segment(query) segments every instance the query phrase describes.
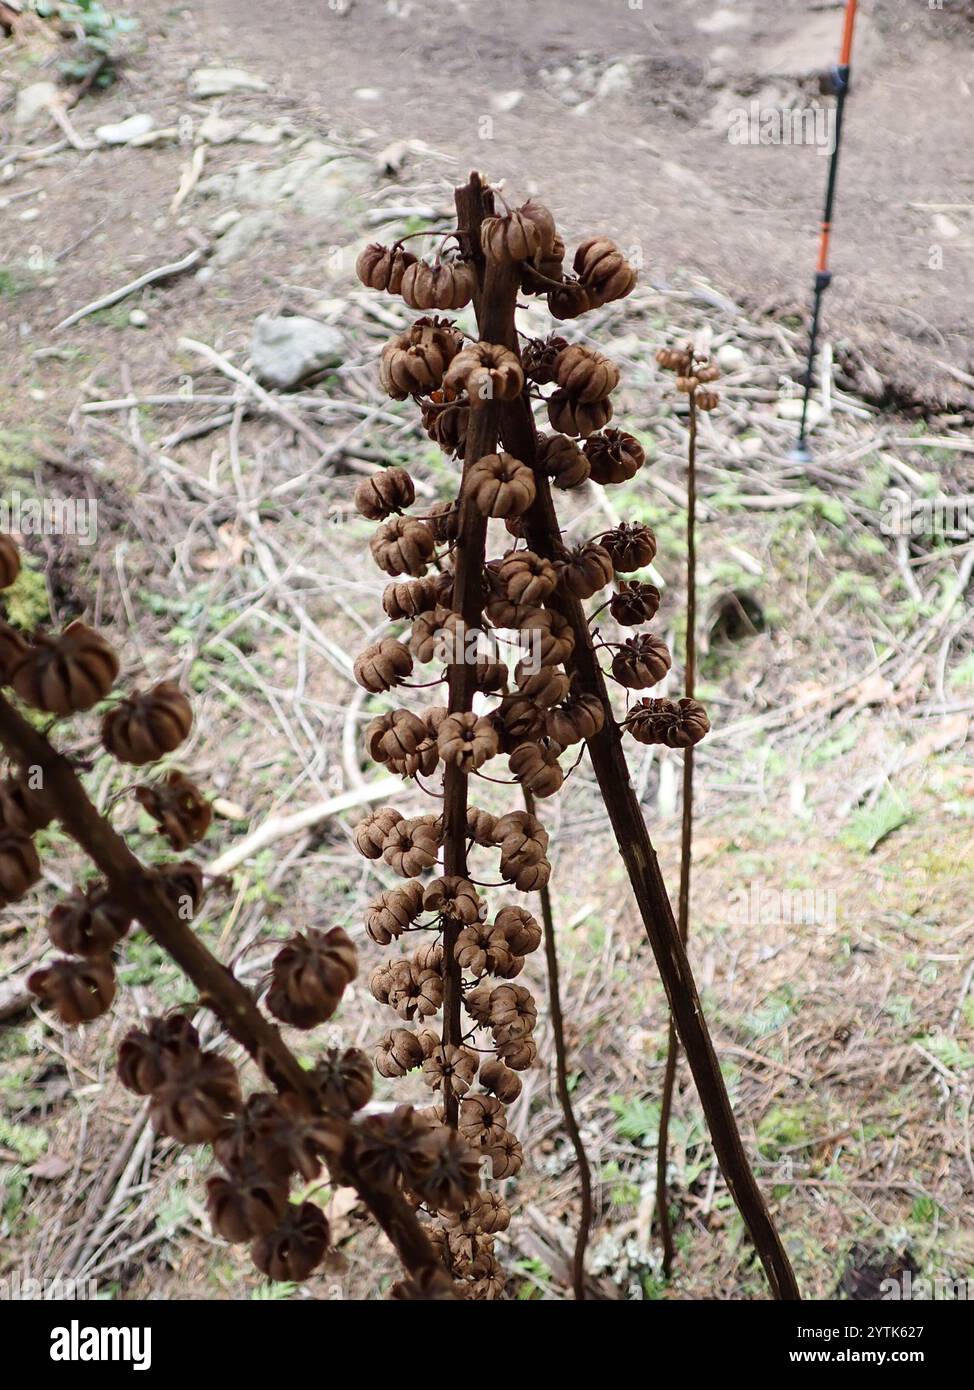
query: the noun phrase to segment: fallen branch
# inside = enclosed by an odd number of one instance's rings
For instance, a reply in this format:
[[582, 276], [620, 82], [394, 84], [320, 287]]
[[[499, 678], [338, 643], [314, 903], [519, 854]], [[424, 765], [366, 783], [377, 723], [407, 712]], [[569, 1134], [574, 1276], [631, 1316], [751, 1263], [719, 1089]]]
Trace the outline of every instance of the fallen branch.
[[181, 260], [163, 265], [146, 272], [135, 280], [75, 311], [53, 327], [54, 332], [62, 330], [103, 309], [110, 307], [150, 284], [156, 283], [185, 273], [199, 265], [209, 253], [209, 247], [197, 247]]

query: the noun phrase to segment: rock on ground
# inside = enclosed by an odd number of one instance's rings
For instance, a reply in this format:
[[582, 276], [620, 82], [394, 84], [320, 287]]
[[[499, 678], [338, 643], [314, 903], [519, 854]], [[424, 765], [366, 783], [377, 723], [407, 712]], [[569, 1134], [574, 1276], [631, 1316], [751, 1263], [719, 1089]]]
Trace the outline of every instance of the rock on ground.
[[251, 348], [251, 359], [254, 372], [263, 383], [281, 389], [292, 387], [312, 373], [325, 367], [336, 365], [342, 361], [343, 339], [338, 330], [307, 317], [260, 315], [254, 323]]

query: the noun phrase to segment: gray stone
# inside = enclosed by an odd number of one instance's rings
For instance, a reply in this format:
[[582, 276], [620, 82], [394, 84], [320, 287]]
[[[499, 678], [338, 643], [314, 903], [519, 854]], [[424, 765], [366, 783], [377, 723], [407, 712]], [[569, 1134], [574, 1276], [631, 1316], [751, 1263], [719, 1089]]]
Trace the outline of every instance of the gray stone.
[[203, 98], [218, 96], [240, 91], [265, 92], [269, 90], [268, 84], [262, 79], [240, 69], [225, 67], [207, 67], [194, 70], [189, 79], [189, 91], [194, 97]]
[[96, 128], [95, 135], [102, 143], [110, 145], [124, 145], [137, 138], [147, 135], [154, 128], [154, 118], [149, 113], [137, 113], [119, 122], [102, 125]]
[[265, 211], [239, 216], [222, 236], [212, 259], [214, 264], [220, 265], [228, 264], [243, 255], [274, 225], [275, 219], [271, 213]]
[[343, 337], [336, 329], [304, 316], [282, 316], [260, 315], [254, 323], [251, 347], [251, 359], [254, 372], [263, 383], [283, 390], [293, 386], [313, 372], [325, 367], [340, 364], [343, 356]]
[[58, 97], [58, 89], [55, 83], [48, 81], [38, 81], [27, 86], [20, 90], [17, 96], [14, 114], [14, 125], [23, 126], [33, 123], [39, 116], [49, 113], [49, 109]]

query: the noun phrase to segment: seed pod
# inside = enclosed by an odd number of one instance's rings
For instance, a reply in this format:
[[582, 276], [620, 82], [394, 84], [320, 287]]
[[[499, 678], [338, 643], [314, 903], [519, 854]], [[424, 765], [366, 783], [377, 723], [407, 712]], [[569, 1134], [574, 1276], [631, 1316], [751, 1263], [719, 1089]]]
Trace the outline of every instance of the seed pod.
[[118, 658], [104, 638], [81, 622], [75, 621], [61, 635], [34, 634], [31, 644], [11, 672], [11, 684], [20, 698], [35, 708], [60, 716], [86, 711], [109, 693], [119, 670]]
[[467, 1047], [440, 1044], [428, 1055], [422, 1065], [423, 1080], [434, 1091], [443, 1090], [445, 1081], [449, 1081], [454, 1094], [463, 1095], [468, 1091], [477, 1073], [479, 1062], [478, 1053]]
[[562, 321], [576, 318], [595, 306], [587, 288], [578, 281], [566, 279], [562, 285], [548, 293], [547, 298], [549, 311], [556, 320]]
[[28, 836], [4, 829], [0, 834], [0, 906], [6, 906], [24, 896], [40, 877], [40, 864], [37, 852], [32, 841]]
[[274, 1230], [284, 1217], [288, 1203], [288, 1183], [274, 1180], [252, 1161], [229, 1177], [217, 1175], [207, 1181], [207, 1208], [213, 1230], [231, 1243], [241, 1243]]
[[109, 955], [128, 930], [132, 920], [127, 911], [111, 898], [110, 888], [103, 884], [94, 884], [84, 891], [76, 887], [67, 900], [54, 906], [48, 919], [47, 928], [51, 940], [57, 949], [69, 954], [93, 958]]
[[198, 865], [187, 860], [164, 865], [152, 871], [152, 875], [160, 885], [174, 912], [183, 920], [191, 920], [198, 909], [203, 895], [203, 875]]
[[392, 399], [403, 400], [410, 396], [425, 395], [440, 388], [446, 369], [462, 348], [463, 338], [451, 321], [425, 317], [419, 319], [405, 332], [392, 339], [382, 351], [379, 375], [381, 386]]
[[52, 964], [32, 973], [27, 980], [28, 989], [46, 1005], [52, 1008], [65, 1025], [72, 1026], [92, 1020], [109, 1011], [115, 995], [115, 975], [111, 960], [106, 957], [91, 960], [66, 958], [56, 959]]
[[701, 383], [711, 384], [719, 379], [721, 374], [717, 366], [702, 359], [694, 369], [695, 374]]
[[542, 666], [537, 671], [530, 674], [523, 672], [518, 681], [519, 694], [544, 709], [548, 709], [565, 699], [571, 684], [570, 677], [565, 673], [552, 666]]
[[623, 626], [638, 626], [653, 619], [658, 610], [661, 600], [660, 591], [655, 585], [638, 581], [630, 581], [620, 580], [618, 588], [610, 602], [610, 613], [617, 623]]
[[487, 1092], [496, 1096], [505, 1106], [513, 1103], [521, 1093], [522, 1085], [520, 1077], [496, 1059], [488, 1059], [481, 1064], [479, 1082]]
[[431, 529], [437, 544], [446, 544], [457, 539], [459, 532], [459, 505], [457, 501], [439, 501], [431, 504], [427, 513], [427, 522]]
[[541, 223], [525, 213], [525, 209], [516, 209], [502, 216], [490, 216], [483, 219], [480, 230], [482, 251], [487, 259], [503, 263], [533, 261], [540, 258], [545, 249], [550, 250], [554, 234], [554, 223], [549, 212], [544, 226], [548, 236], [543, 237]]
[[155, 761], [179, 746], [188, 735], [192, 726], [192, 710], [189, 702], [175, 681], [162, 681], [143, 694], [136, 690], [106, 714], [102, 723], [101, 736], [104, 747], [121, 761], [139, 766]]
[[675, 702], [667, 699], [647, 698], [638, 702], [630, 712], [624, 724], [637, 741], [646, 744], [661, 744], [674, 748], [684, 748], [696, 744], [709, 732], [710, 724], [704, 707], [695, 700], [685, 697]]
[[354, 504], [359, 514], [371, 520], [383, 520], [394, 512], [401, 512], [415, 501], [415, 490], [411, 475], [402, 467], [389, 467], [359, 483], [354, 494]]
[[638, 277], [636, 272], [613, 241], [603, 236], [596, 236], [583, 241], [576, 250], [573, 267], [589, 294], [593, 307], [627, 296], [635, 286]]
[[[468, 1143], [481, 1147], [488, 1147], [498, 1142], [506, 1128], [506, 1121], [502, 1104], [496, 1097], [487, 1095], [477, 1095], [463, 1100], [460, 1105], [458, 1126], [459, 1132]], [[498, 988], [515, 988], [510, 986], [502, 986]]]
[[379, 693], [400, 684], [412, 673], [413, 659], [407, 647], [396, 639], [388, 637], [366, 647], [356, 659], [353, 666], [354, 676], [358, 684], [372, 693]]
[[478, 409], [491, 400], [509, 400], [517, 397], [524, 388], [524, 373], [517, 355], [506, 347], [485, 342], [478, 342], [458, 353], [452, 361], [444, 378], [445, 390], [456, 392], [465, 391], [471, 408]]
[[426, 911], [436, 913], [445, 918], [470, 925], [483, 919], [485, 907], [472, 883], [462, 876], [448, 875], [433, 880], [426, 888], [423, 895], [423, 906]]
[[49, 809], [37, 792], [30, 787], [24, 774], [19, 772], [0, 781], [0, 830], [10, 831], [15, 834], [28, 836], [47, 826], [53, 818]]
[[693, 395], [696, 391], [699, 384], [698, 378], [694, 375], [678, 376], [676, 380], [677, 389], [680, 393], [688, 395]]
[[381, 857], [386, 836], [393, 826], [404, 818], [396, 808], [386, 806], [369, 813], [353, 830], [353, 839], [358, 852], [368, 859], [377, 859]]
[[[570, 658], [574, 649], [574, 636], [570, 623], [562, 614], [548, 610], [530, 610], [518, 621], [518, 628], [522, 636], [531, 645], [531, 661], [537, 665], [555, 666], [563, 664]], [[515, 673], [517, 679], [524, 663], [519, 663]]]
[[459, 310], [471, 302], [476, 286], [476, 273], [469, 263], [457, 261], [439, 263], [435, 266], [423, 261], [417, 261], [407, 267], [402, 280], [400, 291], [405, 302], [412, 308], [422, 310]]
[[377, 1046], [374, 1058], [375, 1068], [381, 1076], [389, 1078], [402, 1076], [423, 1063], [424, 1058], [423, 1047], [416, 1035], [408, 1029], [394, 1028], [382, 1038]]
[[564, 240], [556, 229], [549, 253], [541, 255], [534, 263], [522, 263], [520, 284], [523, 292], [529, 294], [547, 294], [564, 281], [564, 259], [567, 251]]
[[593, 738], [604, 726], [604, 710], [601, 700], [595, 695], [578, 693], [571, 696], [563, 703], [548, 711], [546, 729], [547, 735], [564, 748]]
[[556, 379], [558, 386], [576, 401], [587, 404], [603, 401], [619, 384], [619, 371], [613, 362], [595, 350], [578, 344], [566, 347], [558, 357], [556, 365]]
[[9, 683], [14, 670], [30, 651], [29, 645], [22, 634], [5, 622], [0, 621], [0, 683]]
[[509, 673], [508, 668], [504, 663], [495, 663], [486, 661], [477, 661], [475, 668], [476, 689], [484, 693], [502, 693], [506, 691]]
[[376, 565], [386, 573], [393, 576], [408, 574], [416, 577], [425, 575], [435, 551], [435, 537], [430, 527], [418, 519], [400, 516], [386, 522], [376, 530], [370, 541], [370, 550]]
[[498, 736], [500, 751], [510, 752], [522, 742], [543, 736], [545, 725], [544, 709], [534, 698], [520, 694], [505, 697], [492, 715], [494, 726]]
[[627, 640], [623, 646], [614, 653], [612, 664], [612, 675], [622, 685], [631, 689], [644, 689], [657, 684], [671, 668], [671, 657], [668, 647], [661, 639], [650, 633], [645, 633]]
[[559, 580], [562, 590], [584, 601], [597, 593], [612, 580], [614, 572], [611, 557], [604, 547], [594, 542], [588, 542], [569, 552], [567, 558], [558, 562]]
[[537, 1020], [537, 1008], [529, 990], [522, 985], [504, 984], [491, 991], [490, 1000], [489, 1024], [497, 1040], [504, 1042], [527, 1036], [534, 1030]]
[[370, 757], [378, 763], [389, 763], [402, 760], [414, 753], [428, 737], [426, 725], [418, 716], [405, 709], [395, 709], [371, 721], [366, 731], [365, 744]]
[[119, 1079], [126, 1088], [138, 1095], [149, 1095], [159, 1087], [167, 1074], [185, 1070], [192, 1056], [199, 1052], [199, 1035], [187, 1016], [178, 1013], [149, 1019], [145, 1031], [134, 1029], [128, 1032], [119, 1047], [117, 1069]]
[[498, 571], [498, 577], [508, 598], [514, 603], [536, 606], [542, 603], [553, 593], [557, 583], [557, 573], [549, 560], [529, 550], [509, 552], [503, 559]]
[[692, 367], [693, 357], [692, 347], [688, 346], [686, 349], [662, 348], [657, 351], [656, 358], [657, 362], [663, 369], [672, 371], [682, 376], [688, 375]]
[[427, 1017], [437, 1012], [442, 1004], [443, 994], [443, 979], [437, 971], [417, 967], [410, 961], [399, 961], [391, 967], [391, 981], [387, 1003], [405, 1020], [412, 1021], [416, 1016]]
[[422, 612], [432, 611], [447, 595], [443, 591], [452, 587], [450, 576], [433, 575], [413, 581], [401, 581], [387, 585], [383, 592], [382, 603], [387, 616], [393, 619], [413, 618]]
[[439, 649], [439, 639], [452, 615], [451, 610], [439, 604], [434, 610], [417, 615], [413, 621], [408, 642], [408, 646], [416, 660], [423, 664], [433, 661]]
[[331, 1017], [337, 1008], [345, 988], [357, 976], [358, 966], [355, 946], [343, 928], [335, 927], [326, 932], [311, 929], [293, 936], [277, 954], [272, 964], [271, 981], [266, 1000], [269, 1011], [278, 1019], [303, 1029], [311, 1028]]
[[411, 1154], [421, 1138], [429, 1129], [428, 1123], [409, 1105], [400, 1105], [391, 1113], [368, 1116], [356, 1129], [356, 1157], [359, 1170], [366, 1181], [384, 1189], [391, 1189], [397, 1186], [407, 1168]]
[[390, 1299], [401, 1301], [460, 1301], [456, 1286], [442, 1266], [425, 1266], [417, 1270], [413, 1270], [409, 1277], [398, 1281], [391, 1288], [389, 1294]]
[[589, 461], [592, 480], [604, 485], [624, 483], [634, 477], [645, 461], [645, 452], [639, 442], [631, 435], [618, 430], [608, 429], [602, 433], [592, 436], [585, 441], [584, 452]]
[[533, 503], [536, 491], [534, 475], [527, 466], [506, 452], [483, 456], [469, 469], [465, 483], [466, 493], [480, 512], [486, 516], [499, 518], [522, 515]]
[[657, 543], [655, 535], [651, 528], [641, 523], [621, 523], [618, 527], [602, 536], [600, 542], [609, 554], [616, 573], [629, 573], [652, 563], [657, 551]]
[[447, 764], [455, 766], [468, 773], [477, 769], [499, 752], [497, 733], [493, 723], [489, 718], [477, 716], [471, 713], [457, 713], [446, 717], [440, 724], [437, 733], [437, 744], [440, 758]]
[[563, 434], [548, 435], [538, 434], [536, 460], [537, 467], [550, 477], [555, 487], [566, 489], [578, 486], [589, 478], [591, 469], [588, 459], [576, 443]]
[[549, 421], [555, 430], [573, 437], [585, 437], [603, 428], [613, 416], [613, 406], [608, 398], [588, 404], [579, 401], [561, 389], [549, 396], [547, 403]]
[[696, 405], [698, 409], [705, 412], [709, 412], [717, 408], [720, 400], [719, 393], [712, 391], [697, 390], [694, 399]]
[[504, 934], [485, 923], [479, 922], [466, 927], [459, 933], [455, 947], [455, 958], [462, 968], [478, 976], [488, 973], [498, 973], [498, 967], [505, 968], [510, 965], [512, 955]]
[[15, 542], [6, 533], [0, 533], [0, 589], [7, 589], [16, 581], [21, 569], [20, 552]]
[[408, 929], [423, 910], [423, 885], [411, 881], [401, 887], [384, 891], [375, 898], [366, 910], [365, 925], [369, 935], [378, 945], [385, 945]]
[[542, 386], [556, 381], [559, 357], [569, 346], [566, 339], [554, 334], [544, 339], [534, 339], [529, 341], [522, 350], [522, 364], [526, 378]]
[[356, 272], [360, 280], [366, 287], [395, 294], [401, 294], [403, 276], [408, 267], [416, 264], [417, 258], [398, 244], [390, 249], [378, 243], [371, 243], [359, 256], [356, 265]]
[[390, 828], [383, 845], [382, 858], [396, 873], [405, 878], [415, 878], [437, 862], [440, 845], [440, 832], [434, 818], [421, 816], [406, 820], [400, 820]]
[[509, 756], [510, 771], [517, 780], [537, 797], [546, 798], [559, 790], [564, 780], [564, 775], [558, 762], [559, 746], [551, 743], [527, 742], [517, 747]]
[[439, 1125], [422, 1136], [410, 1151], [407, 1171], [409, 1184], [433, 1210], [458, 1211], [479, 1187], [481, 1158], [458, 1134], [445, 1125]]
[[[536, 817], [526, 811], [514, 811], [499, 818], [494, 829], [494, 844], [500, 847], [502, 854], [508, 857], [517, 857], [529, 862], [537, 862], [544, 858], [549, 844], [548, 832]], [[534, 950], [534, 946], [523, 949], [519, 940], [511, 949], [517, 954], [525, 954], [527, 950]], [[529, 915], [513, 908], [509, 910], [533, 922]], [[505, 919], [502, 923], [500, 915], [497, 920], [497, 925], [504, 925], [513, 919]]]
[[373, 1090], [373, 1070], [370, 1060], [362, 1050], [355, 1048], [341, 1050], [332, 1048], [317, 1063], [312, 1074], [324, 1110], [347, 1116], [364, 1107], [371, 1098]]
[[[523, 1164], [523, 1148], [512, 1132], [505, 1130], [498, 1142], [487, 1149], [487, 1155], [490, 1159], [492, 1176], [497, 1181], [515, 1176]], [[520, 1044], [521, 1051], [525, 1054], [535, 1047], [529, 1040]]]
[[540, 947], [542, 936], [541, 927], [535, 918], [523, 908], [507, 905], [497, 913], [494, 924], [495, 930], [502, 931], [513, 953], [522, 957], [532, 953]]
[[251, 1257], [258, 1270], [270, 1279], [279, 1282], [303, 1282], [325, 1258], [330, 1240], [330, 1230], [327, 1219], [321, 1209], [311, 1202], [303, 1202], [297, 1205], [289, 1204], [283, 1220], [274, 1231], [255, 1240], [251, 1247]]
[[474, 843], [483, 847], [488, 847], [492, 845], [497, 818], [488, 811], [472, 806], [468, 806], [467, 813], [467, 833]]
[[135, 787], [135, 799], [159, 824], [161, 833], [177, 852], [183, 851], [203, 838], [212, 820], [212, 808], [198, 787], [181, 772], [174, 769], [168, 773], [163, 782]]
[[428, 436], [448, 455], [459, 456], [464, 450], [470, 415], [470, 406], [466, 400], [458, 401], [447, 399], [442, 391], [433, 392], [429, 400], [422, 403], [422, 425]]

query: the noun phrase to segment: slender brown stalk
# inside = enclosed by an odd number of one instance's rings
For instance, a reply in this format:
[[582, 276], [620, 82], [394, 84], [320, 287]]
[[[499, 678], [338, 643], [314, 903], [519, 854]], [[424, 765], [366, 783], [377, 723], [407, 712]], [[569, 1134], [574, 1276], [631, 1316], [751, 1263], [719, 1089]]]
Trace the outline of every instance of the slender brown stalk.
[[[669, 1145], [669, 1124], [672, 1111], [679, 1043], [672, 1015], [669, 1019], [667, 1053], [662, 1092], [657, 1152], [656, 1194], [657, 1198], [657, 1217], [663, 1251], [663, 1274], [670, 1278], [675, 1252], [669, 1206], [667, 1175]], [[689, 410], [688, 432], [687, 580], [685, 676], [685, 696], [692, 698], [695, 694], [696, 658], [696, 462], [697, 418], [695, 392], [691, 391], [688, 398]], [[682, 942], [687, 945], [689, 933], [689, 908], [692, 853], [694, 748], [691, 744], [684, 751], [682, 791], [681, 857], [678, 908], [678, 927]]]
[[[215, 958], [187, 923], [175, 912], [159, 880], [146, 868], [90, 800], [69, 759], [56, 749], [0, 694], [0, 742], [9, 757], [26, 768], [40, 769], [40, 788], [35, 794], [98, 868], [110, 886], [114, 897], [182, 969], [199, 991], [201, 1003], [215, 1012], [228, 1033], [245, 1048], [277, 1090], [296, 1092], [317, 1109], [321, 1109], [311, 1077], [284, 1042], [278, 1029], [264, 1017], [250, 994], [228, 968]], [[351, 1126], [334, 1116], [336, 1126], [346, 1132], [341, 1174], [356, 1190], [392, 1242], [406, 1267], [415, 1272], [437, 1264], [436, 1256], [412, 1208], [398, 1192], [378, 1188], [358, 1173], [351, 1142]]]
[[[566, 1128], [576, 1155], [580, 1183], [581, 1211], [573, 1255], [572, 1278], [574, 1296], [577, 1301], [585, 1301], [585, 1256], [593, 1215], [591, 1170], [572, 1105], [568, 1076], [567, 1055], [560, 992], [556, 935], [550, 893], [547, 885], [540, 890], [540, 901], [543, 924], [549, 995], [549, 1008], [555, 1047], [557, 1089]], [[525, 807], [529, 814], [536, 815], [534, 797], [526, 787], [524, 793]]]

